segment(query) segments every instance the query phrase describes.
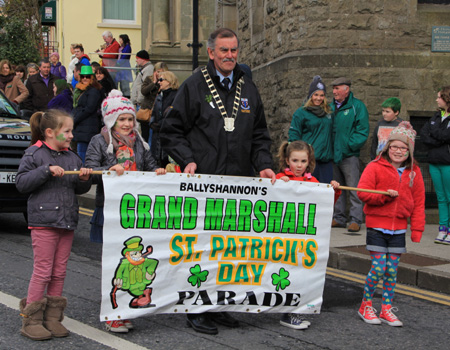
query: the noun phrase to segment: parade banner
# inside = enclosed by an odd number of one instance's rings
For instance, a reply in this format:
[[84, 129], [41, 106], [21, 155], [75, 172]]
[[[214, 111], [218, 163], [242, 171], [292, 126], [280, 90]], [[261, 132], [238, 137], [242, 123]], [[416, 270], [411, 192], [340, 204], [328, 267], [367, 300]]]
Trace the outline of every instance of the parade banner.
[[158, 176], [154, 173], [130, 172], [118, 177], [114, 172], [103, 172], [105, 195], [102, 270], [102, 291], [101, 320], [129, 319], [156, 313], [197, 313], [211, 311], [250, 312], [254, 313], [267, 312], [320, 313], [329, 248], [334, 192], [331, 185], [305, 182], [277, 180], [273, 186], [269, 179], [172, 173]]

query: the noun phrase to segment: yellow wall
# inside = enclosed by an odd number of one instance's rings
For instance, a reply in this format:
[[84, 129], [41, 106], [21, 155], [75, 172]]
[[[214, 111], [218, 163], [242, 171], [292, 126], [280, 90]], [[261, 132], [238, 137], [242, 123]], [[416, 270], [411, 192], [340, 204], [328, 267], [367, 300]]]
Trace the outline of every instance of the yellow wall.
[[[107, 30], [111, 31], [114, 37], [117, 41], [120, 34], [126, 34], [130, 37], [132, 50], [134, 54], [142, 49], [141, 46], [141, 0], [136, 0], [136, 23], [131, 25], [126, 24], [102, 23], [102, 0], [57, 0], [57, 24], [56, 26], [57, 34], [55, 39], [59, 42], [58, 51], [61, 57], [61, 62], [67, 67], [71, 59], [70, 46], [71, 43], [82, 43], [86, 54], [88, 54], [92, 61], [99, 61], [98, 55], [92, 53], [99, 48], [104, 42], [102, 38], [102, 33]], [[135, 62], [135, 56], [131, 55], [131, 65], [133, 66]]]

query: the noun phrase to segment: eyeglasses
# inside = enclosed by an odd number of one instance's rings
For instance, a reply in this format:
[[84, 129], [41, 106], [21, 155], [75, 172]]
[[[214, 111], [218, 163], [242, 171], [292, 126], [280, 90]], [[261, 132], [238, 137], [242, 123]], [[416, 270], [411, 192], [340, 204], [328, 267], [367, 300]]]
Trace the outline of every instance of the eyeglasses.
[[158, 81], [161, 82], [167, 79], [162, 78], [159, 78]]
[[404, 153], [408, 151], [409, 149], [407, 147], [391, 146], [393, 145], [389, 146], [389, 149], [395, 152], [399, 150]]

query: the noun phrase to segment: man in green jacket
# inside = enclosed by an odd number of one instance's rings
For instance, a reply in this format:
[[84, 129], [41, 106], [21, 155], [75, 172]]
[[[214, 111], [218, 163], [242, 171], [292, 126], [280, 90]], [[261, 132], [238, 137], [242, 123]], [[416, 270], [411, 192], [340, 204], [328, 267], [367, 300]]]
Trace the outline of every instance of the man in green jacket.
[[[334, 116], [333, 132], [334, 142], [334, 179], [342, 185], [357, 187], [360, 176], [360, 165], [359, 160], [360, 150], [367, 140], [369, 133], [369, 121], [367, 109], [363, 102], [354, 97], [350, 90], [351, 82], [349, 79], [341, 77], [332, 82], [334, 99], [332, 105]], [[363, 217], [363, 204], [357, 196], [356, 191], [344, 191], [338, 200], [335, 205], [332, 227], [346, 227], [347, 221], [349, 222], [348, 231], [353, 232], [359, 232]], [[350, 205], [348, 219], [346, 213], [347, 193], [350, 197]]]

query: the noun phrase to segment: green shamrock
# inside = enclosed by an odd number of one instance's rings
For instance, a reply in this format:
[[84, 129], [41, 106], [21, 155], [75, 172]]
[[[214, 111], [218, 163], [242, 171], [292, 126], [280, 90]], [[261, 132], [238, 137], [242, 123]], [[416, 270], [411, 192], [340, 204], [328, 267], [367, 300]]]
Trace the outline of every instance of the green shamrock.
[[285, 268], [280, 268], [279, 273], [279, 275], [275, 273], [272, 274], [272, 284], [276, 287], [276, 291], [279, 291], [280, 287], [283, 290], [288, 286], [290, 285], [290, 281], [287, 279], [289, 276], [289, 272], [284, 269]]
[[201, 282], [205, 282], [209, 273], [207, 270], [201, 272], [201, 268], [198, 264], [193, 267], [189, 268], [192, 275], [188, 278], [188, 282], [193, 286], [197, 285], [198, 289], [201, 285]]
[[205, 100], [207, 103], [211, 103], [212, 101], [212, 95], [210, 94], [211, 95], [207, 95], [205, 96]]

